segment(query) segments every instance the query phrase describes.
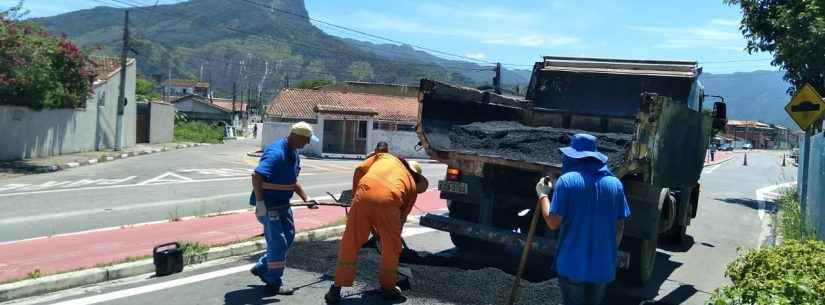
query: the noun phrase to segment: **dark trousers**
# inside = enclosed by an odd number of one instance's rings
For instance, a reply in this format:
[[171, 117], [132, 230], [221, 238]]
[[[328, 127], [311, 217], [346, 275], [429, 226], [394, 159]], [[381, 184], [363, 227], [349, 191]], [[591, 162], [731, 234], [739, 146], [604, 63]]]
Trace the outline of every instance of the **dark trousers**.
[[560, 275], [559, 274], [558, 278], [562, 299], [564, 305], [597, 305], [601, 304], [605, 294], [607, 283], [597, 283], [579, 282]]

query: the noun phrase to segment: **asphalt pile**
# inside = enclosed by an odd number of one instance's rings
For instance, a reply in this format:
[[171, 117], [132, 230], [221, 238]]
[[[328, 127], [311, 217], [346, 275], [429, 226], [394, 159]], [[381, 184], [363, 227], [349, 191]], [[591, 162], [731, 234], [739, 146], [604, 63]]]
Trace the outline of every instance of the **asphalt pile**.
[[[467, 270], [458, 268], [415, 264], [402, 264], [402, 267], [410, 268], [414, 277], [410, 280], [412, 289], [404, 292], [408, 299], [407, 304], [506, 304], [515, 277], [496, 268], [486, 268], [474, 270]], [[336, 263], [337, 241], [307, 242], [296, 243], [291, 247], [287, 261], [287, 267], [332, 275]], [[344, 289], [343, 296], [356, 299], [358, 294], [369, 293], [378, 287], [378, 269], [380, 257], [374, 249], [362, 249], [359, 254], [358, 271], [354, 287]], [[556, 278], [547, 281], [531, 283], [523, 280], [518, 304], [561, 304], [561, 299]]]
[[[569, 146], [571, 136], [577, 133], [586, 133], [580, 130], [546, 127], [534, 127], [526, 126], [514, 121], [492, 121], [488, 122], [477, 122], [465, 125], [454, 126], [450, 131], [449, 137], [452, 149], [475, 155], [493, 156], [513, 160], [519, 160], [533, 163], [560, 166], [562, 162], [562, 157], [558, 151], [559, 147]], [[609, 157], [609, 167], [613, 170], [620, 168], [624, 163], [627, 155], [630, 151], [633, 139], [633, 134], [585, 132], [598, 137], [598, 150]]]

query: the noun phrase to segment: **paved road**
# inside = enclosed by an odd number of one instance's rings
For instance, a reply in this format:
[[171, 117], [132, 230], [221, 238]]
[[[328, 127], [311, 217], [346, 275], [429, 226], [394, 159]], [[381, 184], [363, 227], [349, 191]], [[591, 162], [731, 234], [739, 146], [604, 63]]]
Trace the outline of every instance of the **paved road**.
[[[247, 140], [220, 145], [205, 146], [154, 154], [51, 173], [0, 180], [0, 242], [117, 226], [249, 208], [247, 204], [250, 191], [249, 175], [257, 162], [257, 158], [247, 157], [245, 153], [257, 150], [255, 142]], [[326, 192], [337, 193], [351, 186], [351, 172], [358, 161], [304, 159], [300, 178], [310, 196], [319, 197], [326, 196]], [[423, 164], [424, 172], [435, 180], [444, 175], [444, 165]]]
[[[767, 240], [765, 222], [773, 211], [772, 206], [756, 200], [755, 189], [794, 179], [795, 167], [781, 168], [777, 153], [762, 152], [749, 154], [749, 167], [741, 166], [742, 156], [716, 167], [706, 168], [702, 180], [703, 190], [698, 217], [688, 231], [692, 238], [688, 244], [677, 249], [660, 245], [655, 278], [645, 287], [624, 287], [615, 284], [611, 289], [607, 304], [639, 304], [642, 300], [654, 299], [656, 304], [704, 304], [714, 288], [726, 283], [723, 274], [725, 265], [734, 259], [738, 247], [747, 248], [759, 247], [761, 240]], [[216, 263], [167, 278], [135, 278], [125, 281], [67, 291], [52, 295], [17, 302], [13, 304], [231, 304], [266, 304], [279, 302], [286, 304], [321, 304], [321, 297], [330, 283], [322, 279], [324, 267], [293, 266], [287, 272], [289, 285], [305, 286], [296, 296], [280, 297], [263, 296], [259, 282], [247, 273], [248, 264], [254, 257]], [[446, 253], [446, 257], [454, 254], [447, 234], [413, 226], [405, 229], [408, 243], [417, 250]], [[408, 304], [470, 304], [458, 298], [441, 295], [429, 295], [427, 291], [416, 290], [415, 279]], [[499, 254], [485, 258], [483, 253], [475, 256], [459, 257], [455, 266], [473, 265], [471, 261], [485, 261], [493, 265], [516, 260], [515, 256], [503, 257]], [[344, 304], [382, 304], [377, 296], [355, 294]], [[462, 268], [443, 268], [446, 277], [470, 274]], [[315, 256], [328, 259], [336, 255], [319, 244]], [[451, 287], [459, 294], [475, 286]], [[532, 270], [549, 270], [540, 260]], [[540, 285], [532, 289], [554, 289], [548, 284], [547, 288]], [[502, 264], [500, 268], [511, 269], [513, 264]], [[490, 300], [490, 304], [500, 304], [502, 300]], [[450, 281], [436, 284], [449, 287]], [[502, 287], [508, 287], [510, 281], [503, 281]], [[548, 299], [547, 304], [558, 304]]]

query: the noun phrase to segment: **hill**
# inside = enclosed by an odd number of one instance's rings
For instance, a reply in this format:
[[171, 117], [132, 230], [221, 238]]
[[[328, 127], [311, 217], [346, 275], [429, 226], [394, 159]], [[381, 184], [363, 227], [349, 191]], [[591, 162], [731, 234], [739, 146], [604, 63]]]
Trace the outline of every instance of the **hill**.
[[[416, 84], [421, 77], [428, 77], [472, 86], [474, 81], [460, 74], [451, 72], [437, 65], [425, 64], [407, 59], [390, 59], [352, 46], [341, 39], [324, 33], [309, 22], [306, 11], [303, 0], [280, 0], [272, 2], [272, 7], [259, 1], [192, 0], [182, 3], [145, 8], [135, 8], [130, 11], [131, 43], [139, 63], [139, 73], [154, 76], [173, 74], [173, 78], [190, 78], [207, 80], [226, 94], [234, 81], [243, 87], [257, 88], [260, 83], [272, 93], [283, 85], [287, 78], [293, 81], [303, 79], [359, 80], [409, 84]], [[123, 20], [123, 8], [97, 7], [51, 17], [34, 19], [54, 34], [65, 34], [84, 48], [100, 48], [101, 53], [115, 55], [120, 46]]]
[[796, 126], [790, 119], [784, 109], [785, 104], [789, 101], [790, 97], [786, 91], [791, 85], [782, 79], [784, 72], [780, 71], [763, 71], [741, 72], [726, 74], [718, 74], [704, 73], [699, 77], [705, 87], [705, 91], [707, 94], [724, 96], [728, 105], [728, 117], [732, 119], [738, 119], [757, 120], [769, 123], [780, 124], [790, 127]]

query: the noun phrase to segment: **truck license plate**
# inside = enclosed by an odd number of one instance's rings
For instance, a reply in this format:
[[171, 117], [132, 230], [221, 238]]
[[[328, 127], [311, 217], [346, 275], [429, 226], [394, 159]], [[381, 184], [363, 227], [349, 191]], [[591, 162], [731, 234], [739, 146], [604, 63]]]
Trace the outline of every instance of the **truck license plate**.
[[630, 265], [630, 253], [621, 251], [619, 251], [618, 254], [618, 268], [621, 269], [628, 269]]
[[452, 181], [447, 181], [441, 180], [443, 181], [439, 181], [439, 191], [453, 193], [463, 194], [467, 195], [467, 183]]

